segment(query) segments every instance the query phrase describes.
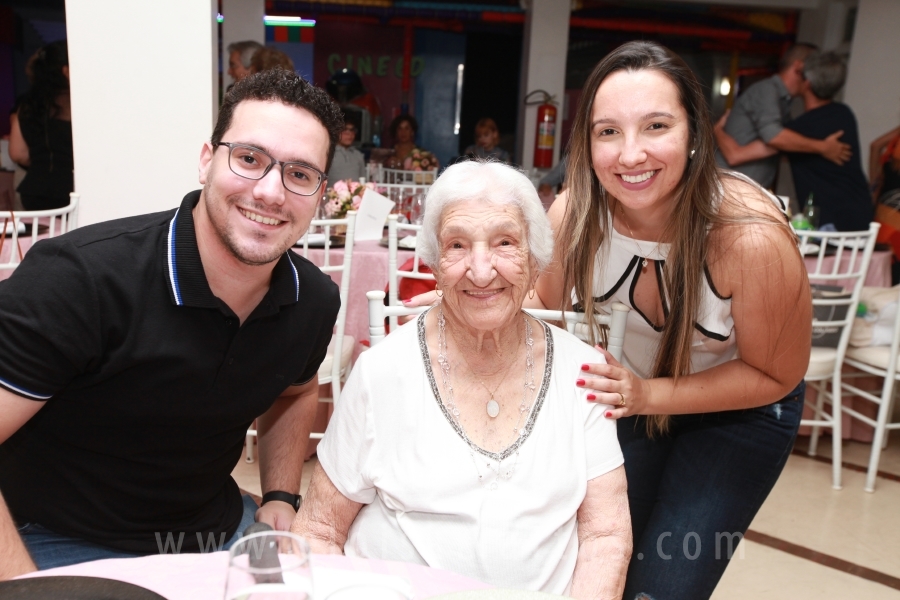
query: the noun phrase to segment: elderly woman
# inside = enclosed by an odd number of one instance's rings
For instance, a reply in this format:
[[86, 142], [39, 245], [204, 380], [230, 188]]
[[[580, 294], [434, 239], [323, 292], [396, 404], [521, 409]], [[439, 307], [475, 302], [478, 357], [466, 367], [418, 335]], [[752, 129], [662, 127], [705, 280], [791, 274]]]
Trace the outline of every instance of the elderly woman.
[[430, 190], [420, 239], [423, 259], [433, 268], [442, 302], [362, 355], [352, 372], [318, 451], [319, 464], [292, 530], [308, 538], [313, 551], [404, 561], [451, 570], [501, 587], [530, 589], [588, 598], [621, 598], [631, 543], [624, 472], [614, 422], [603, 417], [605, 407], [571, 386], [583, 364], [603, 361], [601, 353], [567, 333], [524, 314], [522, 302], [552, 255], [552, 231], [532, 183], [518, 171], [496, 162], [470, 161], [450, 166]]

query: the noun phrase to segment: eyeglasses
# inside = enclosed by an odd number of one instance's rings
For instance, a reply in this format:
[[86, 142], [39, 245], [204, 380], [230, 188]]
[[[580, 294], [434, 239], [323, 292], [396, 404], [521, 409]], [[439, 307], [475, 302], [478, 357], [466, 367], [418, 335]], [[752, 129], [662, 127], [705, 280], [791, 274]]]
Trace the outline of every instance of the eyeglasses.
[[230, 170], [237, 175], [250, 180], [259, 180], [265, 177], [275, 164], [281, 166], [281, 177], [284, 187], [290, 192], [304, 196], [313, 196], [319, 189], [327, 175], [313, 167], [301, 162], [285, 162], [279, 161], [261, 149], [246, 144], [222, 142], [217, 142], [216, 146], [225, 146], [229, 148], [229, 158], [228, 162]]

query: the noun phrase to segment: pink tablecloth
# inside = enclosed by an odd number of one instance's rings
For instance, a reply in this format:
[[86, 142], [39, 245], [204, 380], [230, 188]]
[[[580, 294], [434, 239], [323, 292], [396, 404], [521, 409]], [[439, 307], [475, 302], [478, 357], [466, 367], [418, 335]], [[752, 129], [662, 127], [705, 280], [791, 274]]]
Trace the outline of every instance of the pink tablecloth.
[[[890, 287], [891, 283], [891, 267], [892, 253], [889, 251], [875, 251], [872, 255], [864, 284], [864, 286], [871, 287]], [[833, 267], [834, 261], [834, 256], [824, 257], [823, 266], [823, 272], [827, 272]], [[816, 256], [806, 256], [804, 260], [808, 270], [814, 269], [816, 262]], [[847, 264], [850, 259], [850, 253], [845, 253], [841, 262]], [[826, 282], [832, 285], [843, 285], [846, 287], [848, 284], [839, 280], [834, 282]], [[826, 283], [812, 280], [811, 283]]]
[[[369, 339], [368, 322], [368, 303], [365, 293], [374, 290], [384, 290], [388, 283], [388, 249], [382, 246], [376, 241], [361, 241], [354, 244], [345, 333], [354, 337], [357, 341], [353, 359], [357, 357], [361, 349], [358, 342]], [[324, 260], [324, 250], [310, 248], [308, 258], [320, 267]], [[339, 263], [343, 258], [343, 249], [331, 249], [329, 259], [330, 264]], [[415, 255], [412, 251], [398, 251], [398, 266], [402, 264]], [[341, 273], [332, 273], [332, 277], [339, 285]], [[302, 254], [301, 249], [296, 250]]]
[[[129, 559], [108, 559], [48, 570], [24, 576], [73, 575], [100, 577], [119, 580], [149, 589], [171, 600], [221, 600], [224, 593], [229, 553], [223, 551], [205, 554], [156, 555]], [[335, 555], [313, 555], [311, 563], [314, 588], [317, 568], [338, 569], [357, 572], [367, 572], [400, 577], [410, 582], [417, 600], [458, 591], [486, 589], [492, 586], [448, 571], [400, 562], [358, 559]]]

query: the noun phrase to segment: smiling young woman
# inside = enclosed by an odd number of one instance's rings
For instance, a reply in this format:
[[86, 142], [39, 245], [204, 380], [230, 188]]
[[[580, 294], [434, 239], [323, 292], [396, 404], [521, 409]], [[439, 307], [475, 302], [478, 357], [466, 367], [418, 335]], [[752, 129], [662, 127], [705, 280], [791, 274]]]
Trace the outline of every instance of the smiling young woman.
[[711, 124], [702, 88], [686, 64], [668, 49], [650, 42], [630, 42], [601, 60], [586, 82], [571, 136], [566, 189], [549, 210], [556, 238], [554, 262], [539, 278], [535, 288], [542, 305], [555, 308], [574, 304], [592, 315], [614, 300], [631, 306], [621, 365], [606, 353], [608, 365], [582, 365], [585, 376], [575, 384], [592, 390], [598, 402], [611, 405], [606, 417], [618, 419], [618, 436], [625, 458], [634, 541], [624, 598], [649, 597], [693, 600], [710, 597], [732, 554], [721, 542], [743, 534], [780, 474], [793, 443], [799, 423], [811, 334], [811, 303], [805, 270], [788, 222], [771, 197], [750, 181], [716, 168]]

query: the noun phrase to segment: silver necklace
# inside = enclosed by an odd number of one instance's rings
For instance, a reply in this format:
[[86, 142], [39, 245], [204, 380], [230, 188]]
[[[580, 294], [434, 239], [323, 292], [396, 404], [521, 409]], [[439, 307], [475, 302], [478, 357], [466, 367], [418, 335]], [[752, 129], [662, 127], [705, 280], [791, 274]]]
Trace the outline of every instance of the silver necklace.
[[[476, 471], [479, 483], [484, 484], [484, 478], [472, 449], [473, 445], [460, 420], [460, 411], [455, 403], [446, 335], [446, 320], [441, 306], [438, 315], [438, 362], [441, 369], [442, 381], [446, 393], [445, 406], [458, 430], [469, 448], [469, 453]], [[526, 315], [522, 317], [525, 323], [525, 342], [528, 349], [526, 356], [526, 365], [522, 399], [519, 406], [519, 415], [513, 430], [513, 437], [526, 435], [526, 429], [521, 427], [523, 420], [534, 406], [531, 400], [534, 391], [536, 387], [534, 383], [534, 364], [533, 347], [534, 343], [531, 326]], [[504, 470], [502, 465], [503, 459], [499, 453], [493, 453], [497, 463], [496, 467], [490, 462], [486, 462], [486, 467], [497, 476], [488, 488], [492, 491], [498, 488], [497, 480], [503, 479], [508, 480], [512, 477], [518, 462], [519, 451], [516, 449], [514, 464]]]
[[[644, 254], [639, 245], [631, 227], [630, 226], [626, 218], [624, 211], [621, 206], [621, 204], [619, 204], [620, 213], [622, 217], [622, 220], [628, 229], [631, 236], [631, 240], [632, 242], [638, 250], [638, 254], [642, 259], [642, 269], [646, 269], [648, 265], [648, 257], [644, 256]], [[658, 253], [659, 247], [661, 242], [657, 242], [656, 250]]]
[[[515, 356], [503, 372], [503, 376], [493, 391], [479, 378], [479, 383], [489, 394], [489, 399], [485, 406], [488, 416], [493, 419], [499, 415], [500, 411], [500, 405], [495, 399], [495, 394], [508, 375], [515, 361]], [[463, 354], [463, 358], [470, 372], [475, 373], [467, 359]], [[526, 319], [526, 331], [529, 326]], [[516, 343], [518, 344], [518, 338]]]

